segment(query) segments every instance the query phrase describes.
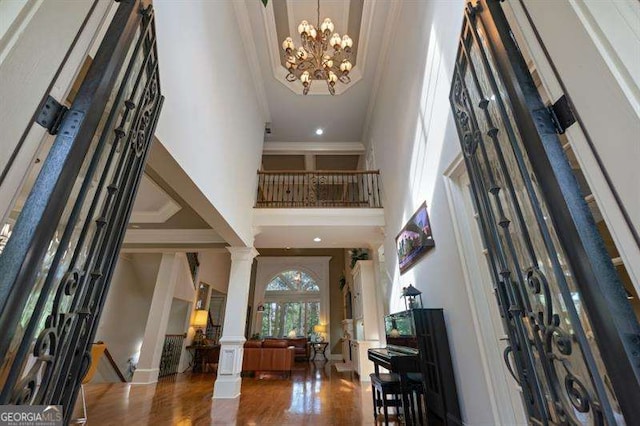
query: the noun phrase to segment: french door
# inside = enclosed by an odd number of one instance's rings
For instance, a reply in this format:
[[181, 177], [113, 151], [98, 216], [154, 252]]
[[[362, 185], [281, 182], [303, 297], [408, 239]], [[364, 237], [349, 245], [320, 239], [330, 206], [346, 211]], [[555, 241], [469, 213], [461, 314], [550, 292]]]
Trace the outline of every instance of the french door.
[[506, 365], [522, 389], [523, 401], [531, 424], [632, 424], [640, 415], [640, 328], [561, 146], [549, 111], [542, 102], [509, 27], [498, 0], [481, 0], [467, 5], [457, 54], [450, 99], [472, 189], [473, 197], [498, 304], [509, 343], [503, 355]]
[[79, 387], [90, 364], [91, 347], [138, 187], [163, 101], [160, 91], [153, 9], [149, 3], [138, 0], [121, 0], [102, 42], [70, 107], [61, 117], [55, 139], [34, 181], [29, 182], [24, 203], [14, 209], [14, 227], [0, 257], [0, 381], [0, 404], [62, 405], [65, 424], [69, 422]]

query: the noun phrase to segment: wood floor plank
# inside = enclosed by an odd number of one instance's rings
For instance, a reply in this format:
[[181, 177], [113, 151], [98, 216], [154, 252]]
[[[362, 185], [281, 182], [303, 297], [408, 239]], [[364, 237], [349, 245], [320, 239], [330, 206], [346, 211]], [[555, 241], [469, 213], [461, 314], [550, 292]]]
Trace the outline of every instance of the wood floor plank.
[[[160, 426], [165, 425], [191, 426], [200, 425], [369, 425], [376, 424], [373, 417], [371, 390], [368, 384], [361, 386], [353, 372], [337, 372], [331, 363], [316, 362], [312, 363], [297, 363], [290, 379], [272, 378], [243, 378], [240, 398], [233, 400], [211, 400], [215, 374], [181, 374], [160, 380], [156, 385], [135, 385], [126, 383], [94, 384], [85, 385], [89, 424], [103, 426], [144, 425]], [[378, 424], [384, 424], [379, 417]]]

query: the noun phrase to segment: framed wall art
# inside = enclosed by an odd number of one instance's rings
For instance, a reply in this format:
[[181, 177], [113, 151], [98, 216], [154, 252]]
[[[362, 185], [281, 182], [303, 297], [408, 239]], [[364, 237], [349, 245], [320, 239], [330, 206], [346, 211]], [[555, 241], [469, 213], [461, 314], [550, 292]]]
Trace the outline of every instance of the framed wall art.
[[399, 262], [399, 266], [401, 274], [405, 273], [408, 270], [428, 251], [436, 245], [432, 236], [431, 228], [427, 210], [426, 202], [424, 202], [412, 216], [402, 229], [396, 238], [396, 245]]

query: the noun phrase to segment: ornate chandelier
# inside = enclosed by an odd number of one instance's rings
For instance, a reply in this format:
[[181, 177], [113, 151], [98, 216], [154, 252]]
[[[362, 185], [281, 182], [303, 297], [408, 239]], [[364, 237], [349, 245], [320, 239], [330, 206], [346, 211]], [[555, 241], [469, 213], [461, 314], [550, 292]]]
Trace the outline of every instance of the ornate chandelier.
[[335, 85], [338, 80], [345, 84], [350, 83], [349, 73], [352, 68], [351, 57], [352, 39], [346, 34], [341, 37], [338, 33], [333, 33], [334, 25], [329, 17], [320, 24], [320, 1], [318, 0], [317, 15], [317, 28], [310, 24], [305, 20], [301, 21], [298, 30], [301, 40], [301, 46], [296, 48], [291, 37], [287, 37], [282, 44], [285, 62], [288, 72], [286, 80], [290, 82], [300, 80], [304, 88], [302, 93], [307, 96], [312, 80], [325, 80], [330, 94], [335, 95]]

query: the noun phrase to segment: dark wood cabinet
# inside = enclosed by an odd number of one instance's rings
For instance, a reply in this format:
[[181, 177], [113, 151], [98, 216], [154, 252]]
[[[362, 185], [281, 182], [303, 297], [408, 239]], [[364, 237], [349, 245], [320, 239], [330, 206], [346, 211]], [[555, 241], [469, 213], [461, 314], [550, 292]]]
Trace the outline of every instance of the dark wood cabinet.
[[414, 322], [420, 356], [420, 361], [424, 384], [429, 421], [429, 425], [462, 425], [454, 373], [449, 347], [446, 326], [442, 309], [414, 309], [410, 311]]

